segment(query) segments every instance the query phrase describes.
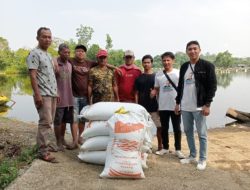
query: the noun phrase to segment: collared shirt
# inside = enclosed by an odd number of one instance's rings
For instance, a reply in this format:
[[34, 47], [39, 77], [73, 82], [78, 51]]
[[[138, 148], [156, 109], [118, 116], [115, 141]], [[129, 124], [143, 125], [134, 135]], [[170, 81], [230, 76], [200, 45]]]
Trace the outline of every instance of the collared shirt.
[[58, 65], [58, 72], [56, 73], [56, 77], [58, 89], [58, 94], [60, 98], [60, 100], [58, 104], [57, 103], [57, 107], [66, 107], [73, 106], [73, 101], [72, 84], [71, 80], [72, 70], [72, 65], [68, 61], [65, 63], [61, 62], [60, 59], [57, 59]]
[[41, 95], [44, 96], [49, 96], [56, 97], [57, 95], [57, 86], [52, 59], [49, 53], [37, 47], [38, 48], [33, 49], [28, 56], [26, 62], [28, 66], [29, 69], [33, 69], [37, 70], [37, 81], [39, 90]]

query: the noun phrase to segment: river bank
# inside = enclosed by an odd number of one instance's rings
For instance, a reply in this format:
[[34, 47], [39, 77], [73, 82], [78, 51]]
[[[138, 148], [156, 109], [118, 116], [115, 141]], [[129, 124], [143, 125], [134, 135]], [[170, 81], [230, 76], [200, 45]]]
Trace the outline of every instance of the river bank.
[[[140, 180], [114, 180], [100, 179], [99, 174], [103, 171], [103, 166], [98, 166], [79, 162], [77, 155], [79, 150], [54, 153], [60, 163], [56, 164], [47, 163], [40, 160], [35, 160], [29, 168], [22, 171], [20, 176], [7, 188], [9, 190], [24, 189], [105, 189], [109, 190], [116, 189], [120, 190], [131, 189], [139, 190], [154, 189], [192, 189], [196, 190], [209, 189], [244, 189], [242, 190], [250, 189], [250, 149], [249, 144], [250, 128], [244, 126], [238, 125], [236, 126], [209, 130], [208, 134], [209, 138], [208, 161], [208, 168], [204, 171], [197, 171], [194, 165], [181, 165], [178, 159], [172, 154], [162, 156], [158, 156], [153, 154], [149, 155], [148, 164], [149, 168], [145, 172], [146, 179]], [[35, 125], [0, 117], [0, 129], [4, 129], [12, 134], [12, 139], [19, 139], [17, 142], [28, 140], [29, 144], [35, 143], [36, 127]], [[185, 135], [183, 135], [182, 142], [183, 151], [187, 156], [188, 152]], [[170, 149], [173, 149], [173, 137], [171, 134], [170, 143]], [[156, 148], [156, 142], [154, 142], [154, 148]]]

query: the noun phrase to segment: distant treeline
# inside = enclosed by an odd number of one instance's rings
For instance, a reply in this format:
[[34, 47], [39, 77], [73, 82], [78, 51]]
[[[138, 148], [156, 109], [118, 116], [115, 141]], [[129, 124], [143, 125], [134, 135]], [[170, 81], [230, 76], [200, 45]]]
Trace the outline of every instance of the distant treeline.
[[[27, 73], [27, 69], [25, 61], [30, 49], [20, 48], [16, 51], [11, 50], [8, 44], [8, 40], [0, 36], [0, 72], [9, 73]], [[76, 29], [76, 39], [64, 40], [60, 38], [54, 37], [52, 44], [49, 50], [52, 56], [57, 56], [57, 49], [60, 43], [64, 43], [68, 44], [71, 50], [72, 57], [74, 52], [74, 47], [78, 44], [84, 44], [88, 48], [87, 55], [88, 59], [92, 60], [96, 60], [96, 54], [100, 47], [98, 44], [91, 44], [89, 43], [91, 39], [94, 32], [93, 28], [86, 26], [80, 25], [80, 27]], [[229, 51], [225, 51], [217, 54], [209, 54], [211, 53], [202, 54], [201, 57], [214, 63], [218, 67], [227, 68], [242, 65], [250, 66], [250, 57], [246, 58], [240, 58], [232, 57], [232, 55]], [[114, 64], [112, 65], [118, 66], [123, 63], [123, 54], [124, 50], [120, 49], [112, 49], [113, 45], [111, 36], [108, 34], [106, 34], [106, 44], [105, 48], [109, 51], [109, 64]], [[183, 52], [176, 52], [175, 54], [176, 58], [175, 63], [176, 61], [175, 67], [180, 67], [180, 65], [188, 60], [187, 55]], [[159, 54], [154, 57], [154, 67], [161, 68], [161, 58]], [[136, 60], [136, 64], [141, 67], [141, 58]]]

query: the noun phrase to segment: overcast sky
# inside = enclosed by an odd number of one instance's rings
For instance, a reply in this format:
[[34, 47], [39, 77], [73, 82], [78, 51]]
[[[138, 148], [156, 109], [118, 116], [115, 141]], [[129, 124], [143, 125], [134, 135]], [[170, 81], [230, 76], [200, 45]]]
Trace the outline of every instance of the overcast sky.
[[105, 47], [106, 34], [109, 33], [113, 41], [114, 49], [132, 49], [135, 53], [136, 58], [140, 58], [146, 54], [159, 55], [166, 51], [185, 51], [185, 46], [188, 41], [193, 40], [198, 40], [201, 46], [202, 52], [218, 53], [227, 50], [237, 57], [250, 57], [250, 0], [147, 0], [72, 0], [68, 1], [64, 0], [0, 0], [1, 7], [0, 16], [0, 36], [8, 40], [10, 48], [14, 50], [23, 47], [33, 48], [37, 44], [36, 37], [36, 31], [41, 26], [46, 26], [50, 28], [53, 36], [67, 40], [71, 38], [75, 38], [76, 30], [80, 25], [93, 27], [94, 31], [90, 44], [97, 43], [103, 48]]

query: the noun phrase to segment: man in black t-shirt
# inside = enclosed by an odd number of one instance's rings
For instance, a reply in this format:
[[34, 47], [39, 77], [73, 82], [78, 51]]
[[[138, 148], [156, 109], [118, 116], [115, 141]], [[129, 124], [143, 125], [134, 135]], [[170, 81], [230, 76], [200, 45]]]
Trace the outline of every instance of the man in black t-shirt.
[[151, 115], [154, 122], [157, 127], [158, 150], [161, 150], [162, 148], [161, 127], [158, 112], [158, 103], [156, 97], [152, 98], [150, 97], [150, 93], [153, 88], [154, 90], [155, 73], [153, 73], [153, 68], [152, 70], [153, 63], [153, 59], [151, 55], [145, 55], [142, 59], [142, 65], [144, 69], [144, 72], [136, 79], [135, 84], [135, 102], [143, 106]]

